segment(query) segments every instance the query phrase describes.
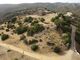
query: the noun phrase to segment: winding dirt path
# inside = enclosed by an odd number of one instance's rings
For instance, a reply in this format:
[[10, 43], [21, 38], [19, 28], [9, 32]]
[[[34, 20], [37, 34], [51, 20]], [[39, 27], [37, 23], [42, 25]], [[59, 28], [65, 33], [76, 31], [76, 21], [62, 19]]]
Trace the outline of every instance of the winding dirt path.
[[0, 42], [0, 46], [13, 50], [18, 52], [24, 55], [25, 55], [35, 58], [39, 60], [58, 60], [57, 57], [51, 57], [51, 58], [48, 56], [47, 56], [40, 54], [28, 52], [16, 47], [8, 44], [2, 43], [4, 42]]
[[[31, 52], [33, 53], [25, 51], [19, 48], [12, 45], [7, 44], [2, 42], [0, 42], [0, 46], [13, 50], [18, 52], [24, 55], [32, 57], [39, 60], [72, 60], [72, 56], [74, 55], [73, 52], [75, 51], [69, 50], [65, 55], [59, 56], [48, 56], [36, 53]], [[74, 56], [74, 58], [75, 58], [75, 57]]]

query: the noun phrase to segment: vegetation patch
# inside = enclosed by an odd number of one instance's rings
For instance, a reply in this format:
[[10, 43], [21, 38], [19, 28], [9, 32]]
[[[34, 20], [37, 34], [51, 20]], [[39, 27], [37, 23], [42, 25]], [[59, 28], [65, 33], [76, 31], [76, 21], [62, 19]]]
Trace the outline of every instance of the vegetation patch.
[[62, 37], [65, 42], [64, 44], [67, 45], [68, 48], [70, 48], [71, 44], [71, 35], [68, 33], [64, 33], [63, 32]]
[[19, 34], [21, 34], [27, 31], [28, 27], [17, 27], [16, 29], [16, 33]]
[[39, 24], [35, 24], [35, 25], [29, 28], [28, 29], [27, 34], [28, 36], [32, 36], [37, 33], [42, 32], [45, 28], [44, 29], [43, 25]]
[[57, 27], [57, 29], [60, 30], [58, 31], [63, 30], [61, 31], [65, 33], [66, 32], [71, 32], [71, 26], [70, 28], [71, 21], [71, 17], [65, 16], [62, 14], [60, 14], [56, 17], [54, 19], [53, 17], [51, 21], [55, 23]]

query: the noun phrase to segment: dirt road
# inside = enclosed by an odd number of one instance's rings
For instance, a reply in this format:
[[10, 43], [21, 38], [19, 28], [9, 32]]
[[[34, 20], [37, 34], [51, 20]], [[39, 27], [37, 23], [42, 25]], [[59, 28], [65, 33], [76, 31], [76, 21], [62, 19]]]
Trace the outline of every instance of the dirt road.
[[[73, 59], [78, 56], [75, 55], [74, 54], [73, 52], [75, 51], [69, 50], [68, 53], [67, 51], [65, 55], [59, 56], [48, 56], [36, 53], [31, 52], [33, 53], [25, 51], [17, 47], [7, 44], [6, 44], [2, 42], [0, 42], [0, 46], [13, 50], [23, 54], [24, 55], [32, 57], [39, 60], [72, 60], [72, 56], [73, 58]], [[74, 58], [73, 56], [73, 54], [75, 56]]]
[[8, 44], [6, 44], [2, 42], [0, 42], [0, 46], [13, 50], [23, 54], [24, 55], [25, 55], [35, 58], [39, 60], [55, 60], [56, 59], [57, 60], [57, 57], [51, 57], [51, 58], [48, 56], [43, 55], [35, 53], [28, 52], [16, 47]]

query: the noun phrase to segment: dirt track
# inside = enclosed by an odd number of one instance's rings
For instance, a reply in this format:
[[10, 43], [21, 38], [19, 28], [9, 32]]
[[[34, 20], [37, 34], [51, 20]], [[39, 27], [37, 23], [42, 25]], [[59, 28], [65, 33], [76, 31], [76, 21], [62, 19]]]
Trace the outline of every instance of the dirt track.
[[80, 60], [78, 55], [75, 54], [77, 53], [75, 53], [71, 50], [68, 51], [65, 55], [59, 56], [48, 56], [36, 53], [34, 53], [28, 52], [14, 46], [7, 44], [6, 44], [2, 42], [0, 42], [0, 46], [13, 50], [23, 54], [27, 56], [29, 56], [39, 60], [73, 60], [75, 57], [76, 59], [75, 60], [77, 59], [78, 56], [78, 60]]

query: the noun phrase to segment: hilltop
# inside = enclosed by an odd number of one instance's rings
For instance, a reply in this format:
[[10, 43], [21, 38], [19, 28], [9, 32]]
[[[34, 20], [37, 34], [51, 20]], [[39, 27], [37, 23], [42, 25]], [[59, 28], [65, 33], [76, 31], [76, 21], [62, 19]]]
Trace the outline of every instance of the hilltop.
[[[6, 44], [12, 45], [14, 48], [14, 46], [23, 50], [27, 52], [36, 53], [49, 56], [57, 56], [66, 54], [67, 51], [70, 51], [72, 53], [74, 52], [70, 50], [71, 46], [71, 32], [72, 30], [71, 25], [73, 25], [77, 27], [76, 36], [76, 38], [75, 39], [77, 44], [79, 44], [77, 47], [80, 45], [80, 38], [79, 39], [80, 35], [80, 19], [79, 15], [77, 15], [71, 11], [70, 12], [65, 10], [65, 14], [63, 10], [63, 13], [62, 13], [58, 11], [58, 12], [52, 9], [50, 11], [50, 8], [52, 8], [53, 4], [52, 5], [52, 6], [49, 4], [51, 3], [47, 3], [44, 5], [40, 3], [37, 5], [36, 6], [37, 2], [36, 4], [31, 4], [27, 5], [32, 7], [27, 8], [26, 4], [22, 4], [20, 5], [22, 6], [18, 5], [20, 9], [21, 10], [17, 10], [18, 8], [17, 5], [14, 5], [9, 7], [14, 11], [10, 11], [3, 15], [2, 20], [1, 18], [2, 22], [0, 24], [0, 41]], [[56, 3], [54, 4], [59, 6], [57, 7], [60, 8], [59, 5], [62, 6], [66, 6], [64, 5], [68, 6], [70, 5], [72, 6], [70, 7], [74, 6], [78, 6], [79, 4], [75, 5], [77, 4], [70, 4], [67, 5], [67, 2], [66, 4], [60, 3]], [[17, 7], [16, 11], [15, 9], [15, 6]], [[45, 7], [50, 6], [47, 8]], [[20, 8], [21, 6], [22, 8], [22, 9]], [[25, 5], [25, 9], [24, 7]], [[59, 10], [61, 9], [57, 9]], [[75, 7], [74, 8], [75, 10]]]

